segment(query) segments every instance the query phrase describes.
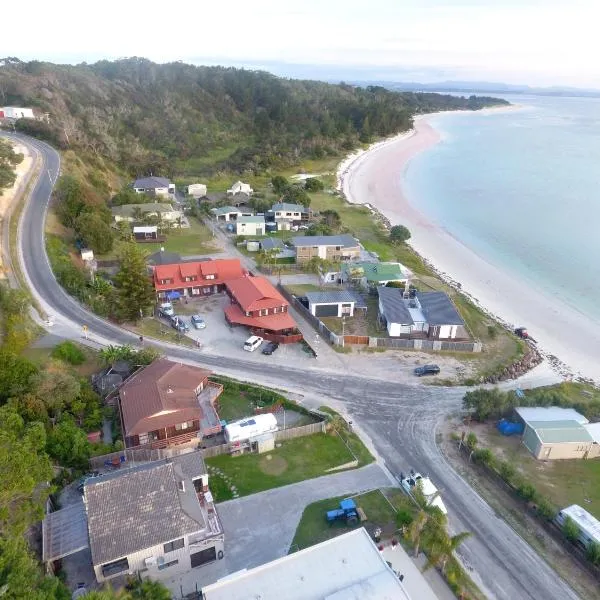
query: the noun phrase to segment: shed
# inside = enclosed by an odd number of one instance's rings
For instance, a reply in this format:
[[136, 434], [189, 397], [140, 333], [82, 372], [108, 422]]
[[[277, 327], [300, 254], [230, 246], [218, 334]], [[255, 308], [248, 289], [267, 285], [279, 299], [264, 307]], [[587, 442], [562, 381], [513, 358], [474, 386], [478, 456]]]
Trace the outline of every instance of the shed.
[[258, 240], [247, 240], [246, 245], [246, 250], [249, 252], [258, 252], [260, 249], [260, 241]]
[[207, 185], [199, 183], [195, 183], [188, 186], [188, 194], [196, 198], [204, 198], [207, 194]]
[[154, 240], [158, 239], [158, 226], [133, 226], [133, 233], [135, 240]]
[[265, 232], [265, 221], [264, 216], [257, 215], [247, 216], [241, 216], [237, 217], [236, 224], [236, 235], [262, 236]]
[[588, 419], [573, 408], [566, 408], [554, 406], [548, 407], [516, 407], [515, 411], [526, 424], [530, 421], [563, 421], [567, 420], [571, 421], [575, 421], [580, 424], [588, 423]]
[[350, 292], [346, 290], [331, 290], [333, 291], [310, 292], [306, 293], [306, 297], [308, 301], [308, 307], [311, 314], [317, 317], [334, 317], [353, 316], [356, 302], [355, 296]]
[[535, 458], [545, 460], [568, 459], [587, 458], [594, 442], [592, 437], [583, 425], [574, 420], [557, 420], [553, 421], [527, 421], [523, 437], [523, 443]]
[[249, 439], [253, 447], [253, 450], [260, 454], [274, 450], [275, 446], [275, 438], [273, 433], [266, 433]]

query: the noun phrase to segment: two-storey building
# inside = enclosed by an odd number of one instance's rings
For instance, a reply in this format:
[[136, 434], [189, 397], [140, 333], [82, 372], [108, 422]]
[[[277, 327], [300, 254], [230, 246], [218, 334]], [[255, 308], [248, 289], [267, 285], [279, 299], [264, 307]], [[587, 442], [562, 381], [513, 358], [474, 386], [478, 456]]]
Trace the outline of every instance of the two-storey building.
[[325, 236], [298, 236], [291, 238], [290, 242], [294, 247], [296, 251], [296, 263], [305, 263], [316, 257], [322, 259], [336, 262], [357, 259], [360, 257], [360, 252], [361, 248], [359, 243], [355, 238], [348, 234]]

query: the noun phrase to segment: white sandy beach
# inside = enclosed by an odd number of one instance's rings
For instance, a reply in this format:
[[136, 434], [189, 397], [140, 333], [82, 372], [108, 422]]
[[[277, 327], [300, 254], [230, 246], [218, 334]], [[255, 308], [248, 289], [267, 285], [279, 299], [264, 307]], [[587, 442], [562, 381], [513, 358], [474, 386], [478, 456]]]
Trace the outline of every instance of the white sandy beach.
[[431, 115], [416, 118], [414, 130], [371, 146], [368, 151], [356, 153], [341, 163], [338, 172], [338, 186], [349, 202], [358, 204], [369, 203], [387, 217], [392, 224], [404, 224], [413, 233], [409, 244], [444, 276], [461, 285], [462, 289], [488, 311], [510, 326], [526, 326], [543, 351], [560, 359], [574, 374], [600, 381], [600, 362], [596, 359], [600, 347], [600, 326], [554, 297], [546, 295], [527, 282], [489, 263], [421, 212], [416, 198], [409, 202], [403, 190], [402, 177], [412, 157], [438, 143], [443, 143], [439, 134], [428, 122]]

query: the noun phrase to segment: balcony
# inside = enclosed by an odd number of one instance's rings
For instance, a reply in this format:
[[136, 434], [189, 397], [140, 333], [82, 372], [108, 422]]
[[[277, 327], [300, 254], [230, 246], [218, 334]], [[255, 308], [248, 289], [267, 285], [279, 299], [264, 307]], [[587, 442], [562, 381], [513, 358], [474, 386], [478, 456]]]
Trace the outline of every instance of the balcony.
[[213, 382], [209, 381], [198, 396], [198, 401], [202, 411], [202, 416], [200, 420], [200, 430], [203, 437], [220, 433], [222, 428], [215, 404], [218, 398], [223, 393], [223, 386]]

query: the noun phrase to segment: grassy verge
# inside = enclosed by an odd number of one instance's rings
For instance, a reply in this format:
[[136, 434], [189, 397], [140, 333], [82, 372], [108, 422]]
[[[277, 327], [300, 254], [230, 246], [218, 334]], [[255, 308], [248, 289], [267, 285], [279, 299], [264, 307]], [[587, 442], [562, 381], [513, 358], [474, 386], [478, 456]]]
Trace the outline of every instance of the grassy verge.
[[[353, 460], [353, 456], [340, 438], [332, 434], [316, 434], [285, 441], [273, 451], [265, 454], [251, 454], [235, 457], [224, 455], [207, 459], [206, 462], [209, 467], [217, 468], [232, 481], [240, 496], [246, 495], [321, 476], [327, 474], [327, 469], [339, 466]], [[224, 500], [216, 493], [216, 501]]]
[[[85, 361], [79, 365], [70, 365], [70, 369], [79, 376], [88, 378], [93, 374], [97, 372], [102, 368], [102, 364], [99, 359], [97, 351], [88, 347], [73, 342], [77, 347], [85, 356]], [[21, 354], [37, 365], [42, 369], [49, 363], [54, 347], [28, 347]]]
[[147, 317], [135, 324], [124, 324], [122, 327], [140, 335], [154, 338], [161, 341], [165, 341], [190, 347], [196, 347], [195, 342], [190, 338], [183, 334], [179, 333], [167, 325], [158, 320], [153, 317]]

